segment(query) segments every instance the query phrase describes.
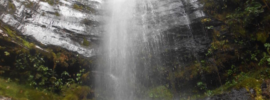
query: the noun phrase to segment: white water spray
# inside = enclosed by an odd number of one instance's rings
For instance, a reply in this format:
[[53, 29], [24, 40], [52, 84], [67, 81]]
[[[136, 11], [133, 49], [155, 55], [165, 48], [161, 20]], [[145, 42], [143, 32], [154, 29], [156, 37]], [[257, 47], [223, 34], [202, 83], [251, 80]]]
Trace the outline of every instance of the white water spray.
[[[147, 97], [147, 93], [154, 81], [155, 82], [161, 82], [158, 78], [164, 76], [152, 74], [149, 70], [153, 70], [158, 67], [161, 66], [165, 67], [163, 61], [168, 59], [162, 58], [162, 54], [167, 54], [169, 50], [177, 52], [178, 48], [189, 48], [191, 45], [184, 41], [193, 39], [189, 36], [193, 37], [190, 19], [188, 15], [192, 16], [191, 18], [203, 17], [195, 13], [186, 13], [186, 9], [184, 5], [193, 4], [197, 4], [197, 0], [146, 0], [107, 0], [104, 6], [105, 8], [105, 31], [103, 36], [101, 57], [97, 69], [98, 74], [96, 77], [96, 100], [150, 100], [151, 98]], [[176, 57], [175, 62], [179, 61], [178, 57]], [[194, 42], [193, 40], [191, 49], [192, 49]]]
[[[136, 5], [136, 0], [109, 0], [106, 6], [106, 9], [109, 13], [109, 18], [106, 19], [105, 31], [104, 38], [105, 39], [103, 44], [104, 46], [105, 53], [101, 63], [103, 63], [102, 66], [104, 67], [103, 72], [107, 74], [110, 79], [103, 80], [102, 85], [106, 84], [108, 90], [106, 94], [107, 98], [105, 99], [116, 100], [133, 100], [133, 86], [136, 80], [135, 75], [134, 68], [136, 67], [135, 62], [133, 58], [135, 57], [134, 52], [136, 49], [134, 42], [137, 36], [136, 35], [138, 31], [137, 26], [135, 15]], [[104, 86], [99, 86], [102, 87]]]

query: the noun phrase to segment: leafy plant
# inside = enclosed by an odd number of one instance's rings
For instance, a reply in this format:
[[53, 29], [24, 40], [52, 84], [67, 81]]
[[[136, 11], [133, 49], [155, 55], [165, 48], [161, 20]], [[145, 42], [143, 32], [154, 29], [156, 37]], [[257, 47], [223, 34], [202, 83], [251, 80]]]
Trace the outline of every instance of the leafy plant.
[[21, 72], [20, 74], [21, 79], [25, 79], [27, 80], [22, 80], [31, 86], [33, 86], [37, 88], [44, 87], [42, 88], [46, 87], [49, 90], [61, 90], [61, 89], [63, 86], [72, 84], [76, 82], [78, 83], [82, 83], [81, 80], [81, 76], [84, 72], [85, 70], [83, 69], [78, 72], [74, 78], [77, 80], [75, 81], [70, 75], [67, 71], [63, 71], [62, 73], [58, 75], [54, 70], [51, 66], [51, 68], [45, 65], [45, 61], [43, 57], [38, 54], [33, 56], [28, 54], [20, 54], [17, 58], [15, 65], [16, 67], [17, 72]]
[[249, 24], [251, 21], [252, 20], [259, 15], [259, 14], [264, 12], [264, 11], [261, 4], [259, 2], [252, 0], [247, 0], [247, 1], [244, 5], [246, 6], [244, 7], [238, 7], [235, 11], [235, 13], [228, 15], [227, 18], [229, 20], [225, 21], [230, 25], [238, 24], [245, 25], [245, 26]]
[[14, 13], [16, 11], [16, 7], [13, 3], [12, 1], [8, 1], [8, 6], [11, 12]]
[[29, 73], [28, 74], [27, 81], [28, 81], [30, 86], [34, 86], [38, 87], [39, 86], [43, 86], [47, 84], [50, 84], [49, 78], [52, 77], [53, 77], [53, 70], [48, 68], [47, 66], [44, 66], [45, 61], [44, 60], [40, 55], [33, 56], [25, 54], [21, 54], [18, 56], [22, 58], [21, 59], [17, 59], [15, 65], [17, 70], [25, 72]]
[[200, 89], [201, 90], [206, 90], [207, 88], [206, 84], [202, 82], [198, 82], [197, 85]]
[[156, 87], [152, 89], [148, 92], [148, 96], [153, 99], [156, 100], [171, 100], [173, 96], [168, 88], [164, 86], [159, 86], [157, 87]]
[[208, 96], [212, 96], [213, 95], [213, 91], [209, 90], [208, 90], [204, 93]]
[[270, 51], [270, 44], [269, 43], [265, 43], [264, 46], [266, 49], [268, 51], [263, 53], [263, 57], [260, 61], [258, 65], [262, 65], [266, 62], [267, 62], [269, 66], [270, 64], [270, 54], [269, 56], [270, 52], [269, 49]]
[[231, 69], [228, 70], [227, 74], [230, 75], [231, 75], [236, 72], [235, 65], [233, 65], [232, 64]]
[[75, 4], [74, 3], [73, 8], [77, 10], [81, 10], [85, 8], [84, 7], [77, 4]]
[[9, 52], [5, 51], [4, 54], [5, 52], [5, 56], [9, 56], [11, 54]]

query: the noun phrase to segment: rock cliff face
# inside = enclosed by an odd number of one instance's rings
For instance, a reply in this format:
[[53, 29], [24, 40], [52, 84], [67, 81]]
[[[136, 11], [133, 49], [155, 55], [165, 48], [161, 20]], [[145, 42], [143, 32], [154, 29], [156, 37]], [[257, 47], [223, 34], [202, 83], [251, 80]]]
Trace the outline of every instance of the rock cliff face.
[[152, 42], [147, 46], [155, 53], [154, 56], [158, 51], [158, 55], [164, 55], [163, 60], [172, 60], [177, 57], [177, 62], [182, 63], [189, 61], [193, 61], [197, 57], [199, 57], [199, 53], [206, 51], [208, 46], [211, 42], [209, 35], [205, 29], [205, 26], [201, 23], [201, 19], [207, 17], [202, 10], [203, 5], [197, 0], [146, 0], [140, 4], [142, 9], [147, 9], [141, 12], [142, 20], [142, 24], [145, 28], [148, 40], [148, 41]]
[[[99, 40], [99, 36], [103, 33], [102, 22], [104, 16], [100, 14], [101, 6], [105, 1], [101, 0], [10, 0], [2, 0], [0, 3], [0, 18], [3, 23], [11, 26], [19, 31], [22, 35], [29, 36], [41, 43], [45, 45], [53, 45], [62, 47], [71, 51], [74, 51], [85, 56], [89, 57], [96, 55], [95, 42]], [[155, 40], [158, 33], [162, 34], [160, 40], [162, 47], [161, 52], [170, 50], [183, 52], [190, 51], [202, 51], [200, 50], [206, 46], [200, 45], [210, 43], [206, 33], [204, 33], [202, 25], [200, 23], [200, 18], [205, 16], [201, 9], [202, 5], [196, 0], [143, 0], [139, 6], [139, 19], [141, 20], [141, 24], [147, 29], [147, 36], [150, 39]]]
[[1, 9], [0, 14], [0, 18], [3, 23], [10, 26], [19, 31], [22, 35], [29, 36], [41, 43], [45, 45], [50, 45], [59, 46], [64, 48], [78, 53], [88, 57], [95, 55], [95, 53], [93, 49], [94, 45], [93, 41], [97, 40], [99, 32], [101, 32], [98, 23], [100, 19], [98, 11], [102, 2], [101, 0], [0, 0], [0, 7]]

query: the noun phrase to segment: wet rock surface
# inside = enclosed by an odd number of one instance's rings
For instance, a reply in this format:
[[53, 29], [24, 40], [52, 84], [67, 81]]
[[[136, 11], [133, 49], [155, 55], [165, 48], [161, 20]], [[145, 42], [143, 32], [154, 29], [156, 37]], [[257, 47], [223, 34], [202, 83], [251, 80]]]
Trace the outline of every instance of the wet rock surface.
[[254, 100], [251, 96], [251, 95], [246, 89], [242, 89], [238, 90], [233, 89], [231, 92], [218, 95], [211, 97], [209, 97], [205, 99], [200, 99], [203, 100]]
[[97, 26], [97, 23], [88, 23], [91, 22], [99, 22], [99, 15], [96, 13], [99, 9], [102, 2], [101, 0], [85, 0], [81, 1], [73, 0], [60, 0], [56, 2], [52, 2], [40, 0], [0, 0], [0, 8], [4, 8], [0, 12], [0, 18], [2, 22], [6, 25], [12, 26], [15, 29], [19, 31], [23, 35], [32, 37], [39, 42], [45, 45], [50, 45], [59, 46], [64, 48], [78, 53], [88, 57], [95, 55], [93, 46], [88, 46], [82, 45], [84, 41], [92, 42], [96, 40], [98, 35], [100, 31], [99, 31], [101, 27]]
[[[211, 42], [209, 35], [206, 29], [205, 31], [205, 26], [201, 23], [201, 19], [206, 17], [202, 9], [203, 5], [197, 0], [154, 0], [156, 1], [146, 2], [145, 6], [148, 10], [144, 12], [142, 11], [144, 19], [142, 20], [142, 24], [146, 27], [148, 39], [152, 44], [154, 46], [150, 46], [154, 53], [164, 55], [168, 55], [172, 54], [178, 57], [177, 60], [185, 64], [188, 61], [192, 61], [196, 59], [200, 58], [200, 53], [205, 52]], [[170, 60], [174, 57], [169, 55], [170, 58], [162, 57], [165, 59]]]
[[[0, 8], [4, 8], [0, 12], [0, 17], [2, 22], [15, 28], [23, 35], [32, 37], [41, 43], [47, 45], [53, 45], [62, 47], [71, 51], [73, 51], [88, 57], [96, 55], [96, 48], [95, 44], [104, 31], [102, 23], [107, 15], [102, 15], [102, 8], [103, 0], [60, 0], [57, 2], [48, 2], [41, 0], [17, 0], [7, 1], [0, 1]], [[139, 4], [138, 15], [140, 22], [147, 31], [142, 33], [147, 34], [148, 40], [156, 42], [156, 37], [160, 35], [160, 41], [162, 41], [159, 51], [152, 51], [161, 53], [169, 50], [178, 52], [185, 52], [181, 54], [190, 54], [189, 51], [198, 52], [205, 50], [206, 44], [209, 44], [210, 40], [204, 31], [203, 26], [200, 22], [201, 18], [205, 17], [205, 15], [201, 9], [203, 5], [196, 0], [189, 1], [185, 0], [176, 1], [174, 0], [159, 0], [153, 1], [145, 0]], [[84, 41], [92, 42], [90, 46], [82, 45]]]
[[0, 96], [0, 100], [13, 100], [11, 98], [7, 98], [7, 97]]

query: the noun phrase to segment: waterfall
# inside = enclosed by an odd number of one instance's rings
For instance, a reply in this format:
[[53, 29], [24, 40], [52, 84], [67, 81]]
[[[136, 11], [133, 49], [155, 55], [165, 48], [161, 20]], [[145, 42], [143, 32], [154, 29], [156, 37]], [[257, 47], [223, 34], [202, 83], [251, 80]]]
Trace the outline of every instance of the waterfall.
[[155, 83], [163, 83], [164, 78], [162, 74], [152, 73], [151, 70], [160, 70], [160, 68], [170, 66], [174, 69], [174, 65], [166, 64], [171, 61], [178, 64], [179, 66], [191, 59], [190, 56], [196, 56], [196, 49], [199, 49], [200, 44], [194, 42], [195, 37], [201, 37], [202, 33], [196, 34], [193, 33], [192, 29], [199, 28], [198, 25], [194, 28], [194, 20], [204, 16], [203, 12], [199, 11], [200, 6], [197, 0], [130, 0], [107, 0], [104, 6], [105, 18], [105, 30], [103, 35], [102, 48], [97, 69], [98, 73], [96, 77], [96, 98], [99, 100], [151, 100], [145, 96], [149, 88], [153, 85], [158, 85]]
[[136, 4], [136, 0], [109, 0], [106, 6], [106, 10], [109, 12], [109, 16], [106, 20], [104, 39], [103, 43], [104, 47], [104, 57], [101, 62], [103, 67], [102, 71], [106, 74], [102, 83], [98, 83], [101, 87], [106, 86], [106, 89], [111, 89], [106, 92], [107, 96], [112, 100], [133, 100], [133, 91], [132, 87], [136, 80], [134, 68], [137, 66], [134, 60], [136, 49], [134, 42], [137, 38], [138, 30], [140, 30], [137, 24], [135, 16]]

